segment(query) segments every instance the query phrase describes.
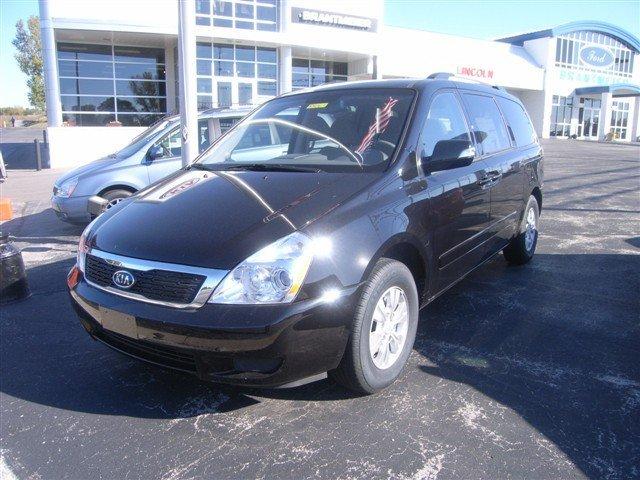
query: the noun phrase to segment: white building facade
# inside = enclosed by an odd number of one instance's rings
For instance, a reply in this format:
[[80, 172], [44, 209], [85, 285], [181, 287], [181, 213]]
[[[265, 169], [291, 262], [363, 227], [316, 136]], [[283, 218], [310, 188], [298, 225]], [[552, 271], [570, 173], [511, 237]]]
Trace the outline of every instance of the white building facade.
[[[462, 77], [504, 87], [524, 102], [541, 137], [626, 141], [637, 140], [640, 87], [640, 69], [637, 56], [640, 51], [638, 38], [616, 27], [598, 22], [582, 22], [494, 41], [485, 41], [383, 25], [383, 0], [362, 2], [337, 0], [195, 0], [196, 65], [185, 65], [186, 72], [196, 78], [198, 109], [256, 105], [276, 95], [325, 83], [378, 78], [425, 77], [436, 72], [450, 72]], [[147, 126], [163, 116], [178, 111], [178, 0], [116, 2], [103, 0], [40, 0], [48, 110], [51, 167], [56, 168], [82, 164], [116, 150]]]

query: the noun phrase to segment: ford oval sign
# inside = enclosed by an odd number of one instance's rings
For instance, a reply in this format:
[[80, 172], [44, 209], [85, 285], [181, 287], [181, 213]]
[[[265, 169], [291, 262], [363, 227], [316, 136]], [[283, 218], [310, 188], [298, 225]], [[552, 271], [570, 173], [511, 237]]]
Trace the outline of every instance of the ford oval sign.
[[114, 273], [112, 277], [112, 281], [114, 285], [120, 288], [127, 289], [131, 288], [135, 282], [135, 278], [130, 272], [123, 270], [119, 270]]
[[606, 68], [613, 64], [614, 60], [614, 56], [612, 52], [603, 47], [594, 45], [589, 45], [581, 48], [579, 55], [582, 63], [597, 68]]

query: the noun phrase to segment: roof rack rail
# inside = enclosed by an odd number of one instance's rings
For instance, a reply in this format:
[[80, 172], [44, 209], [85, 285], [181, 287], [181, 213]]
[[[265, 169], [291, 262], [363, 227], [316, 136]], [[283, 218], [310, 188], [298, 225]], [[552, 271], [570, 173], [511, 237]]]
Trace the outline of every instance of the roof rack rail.
[[454, 76], [455, 76], [455, 74], [448, 72], [436, 72], [431, 74], [426, 78], [431, 79], [448, 79]]

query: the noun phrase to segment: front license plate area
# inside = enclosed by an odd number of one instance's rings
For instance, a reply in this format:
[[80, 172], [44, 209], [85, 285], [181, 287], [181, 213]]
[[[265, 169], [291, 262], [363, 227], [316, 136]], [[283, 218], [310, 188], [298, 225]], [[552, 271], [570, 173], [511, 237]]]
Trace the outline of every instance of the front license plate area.
[[112, 331], [131, 338], [137, 338], [137, 326], [134, 316], [126, 314], [102, 307], [99, 307], [100, 318], [100, 322], [103, 328], [107, 330]]

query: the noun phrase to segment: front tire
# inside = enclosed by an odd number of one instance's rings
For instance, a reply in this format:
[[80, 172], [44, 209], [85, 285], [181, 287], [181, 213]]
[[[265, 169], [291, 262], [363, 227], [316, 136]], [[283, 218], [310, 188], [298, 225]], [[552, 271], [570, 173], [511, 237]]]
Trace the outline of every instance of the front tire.
[[533, 258], [537, 244], [538, 234], [539, 210], [539, 206], [535, 197], [531, 195], [527, 203], [522, 220], [520, 222], [518, 235], [511, 240], [508, 246], [504, 248], [503, 253], [507, 262], [513, 265], [522, 265], [527, 263]]
[[121, 201], [127, 198], [133, 194], [131, 191], [123, 189], [113, 189], [115, 190], [110, 190], [102, 194], [102, 199], [103, 198], [109, 202], [105, 208], [108, 209], [116, 205]]
[[400, 376], [414, 345], [418, 321], [418, 294], [413, 276], [405, 265], [395, 260], [383, 258], [376, 263], [372, 272], [364, 287], [357, 306], [351, 334], [347, 348], [339, 366], [329, 374], [336, 382], [358, 393], [369, 394], [382, 390], [391, 384]]

